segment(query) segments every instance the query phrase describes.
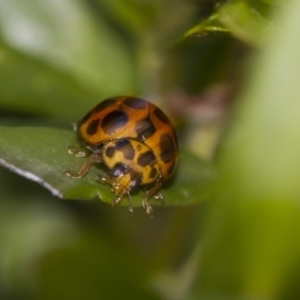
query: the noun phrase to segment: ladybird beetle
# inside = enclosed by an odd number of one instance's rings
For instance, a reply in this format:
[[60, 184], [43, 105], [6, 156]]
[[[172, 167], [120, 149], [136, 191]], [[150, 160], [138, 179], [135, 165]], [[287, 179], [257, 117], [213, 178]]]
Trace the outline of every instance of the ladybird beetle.
[[141, 203], [148, 214], [152, 213], [152, 207], [147, 200], [152, 196], [157, 199], [164, 199], [159, 191], [161, 184], [171, 178], [175, 171], [178, 149], [176, 134], [168, 117], [155, 105], [145, 100], [136, 97], [126, 96], [120, 96], [102, 101], [89, 112], [76, 124], [75, 129], [82, 144], [87, 151], [81, 151], [72, 146], [68, 146], [69, 153], [79, 156], [89, 156], [79, 172], [66, 171], [65, 174], [73, 178], [82, 178], [88, 171], [93, 162], [103, 163], [109, 171], [107, 176], [99, 176], [100, 182], [111, 184], [111, 190], [118, 197], [113, 201], [113, 205], [120, 203], [125, 195], [129, 198], [129, 210], [132, 211], [132, 205], [130, 197], [131, 192], [137, 190], [140, 186], [144, 186], [146, 191]]

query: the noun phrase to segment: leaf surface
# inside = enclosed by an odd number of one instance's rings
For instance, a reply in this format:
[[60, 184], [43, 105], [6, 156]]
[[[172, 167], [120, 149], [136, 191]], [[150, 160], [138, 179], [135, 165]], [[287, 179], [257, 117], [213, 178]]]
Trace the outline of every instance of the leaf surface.
[[[55, 195], [61, 198], [68, 199], [93, 199], [98, 196], [102, 201], [111, 203], [115, 196], [110, 191], [110, 187], [106, 185], [101, 184], [97, 175], [100, 174], [105, 175], [105, 168], [100, 164], [95, 164], [84, 178], [78, 179], [72, 179], [62, 173], [67, 170], [78, 171], [84, 162], [84, 158], [79, 158], [69, 154], [65, 146], [67, 144], [78, 145], [74, 132], [70, 131], [53, 128], [23, 127], [0, 127], [0, 164], [14, 172], [29, 179], [37, 182], [49, 190]], [[206, 186], [209, 176], [208, 166], [195, 157], [186, 153], [181, 153], [179, 161], [178, 174], [162, 192], [165, 199], [165, 205], [182, 205], [199, 203], [207, 197], [206, 192]], [[143, 196], [142, 187], [141, 190], [132, 196], [134, 206], [141, 206], [141, 200]], [[128, 201], [123, 201], [122, 205], [128, 205]]]

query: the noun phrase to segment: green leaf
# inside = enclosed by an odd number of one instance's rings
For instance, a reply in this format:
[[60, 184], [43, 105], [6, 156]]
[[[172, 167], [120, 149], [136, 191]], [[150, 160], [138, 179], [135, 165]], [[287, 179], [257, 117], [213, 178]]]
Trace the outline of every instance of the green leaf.
[[[86, 89], [67, 74], [59, 71], [45, 63], [11, 48], [0, 44], [0, 105], [1, 109], [15, 113], [50, 117], [54, 117], [65, 122], [74, 122], [80, 117], [78, 112], [87, 110], [99, 101], [99, 96], [91, 91]], [[16, 89], [11, 87], [17, 86]]]
[[[70, 131], [51, 128], [23, 127], [0, 127], [0, 164], [14, 172], [29, 179], [37, 182], [49, 190], [55, 195], [61, 198], [70, 199], [93, 199], [98, 196], [103, 201], [111, 204], [115, 197], [110, 191], [110, 187], [106, 185], [101, 184], [98, 178], [98, 174], [105, 175], [105, 169], [100, 164], [92, 167], [89, 172], [84, 178], [78, 179], [72, 179], [62, 173], [67, 170], [78, 171], [86, 159], [76, 157], [67, 153], [65, 146], [67, 144], [77, 145], [74, 132]], [[180, 155], [180, 161], [178, 174], [172, 183], [162, 192], [165, 199], [165, 205], [183, 205], [199, 203], [207, 198], [206, 188], [209, 177], [209, 173], [208, 166], [195, 157], [186, 153]], [[134, 206], [141, 206], [141, 200], [143, 196], [142, 188], [139, 192], [134, 194], [132, 198]], [[128, 201], [124, 200], [121, 205], [128, 205]], [[157, 201], [152, 204], [160, 204]]]
[[186, 38], [193, 35], [198, 35], [200, 36], [208, 33], [209, 32], [215, 33], [218, 32], [229, 32], [228, 28], [220, 21], [220, 18], [218, 14], [215, 14], [203, 21], [198, 24], [190, 29], [184, 34], [184, 38]]
[[148, 283], [149, 271], [145, 262], [140, 260], [121, 244], [109, 237], [112, 233], [105, 235], [103, 233], [103, 228], [97, 227], [91, 232], [85, 232], [85, 235], [73, 242], [71, 248], [70, 246], [59, 249], [48, 254], [40, 263], [41, 270], [37, 287], [41, 299], [55, 299], [59, 300], [72, 299], [83, 299], [87, 297], [89, 300], [108, 299], [131, 299], [158, 300], [162, 299], [153, 290], [150, 284]]
[[73, 168], [80, 167], [80, 162], [73, 159], [71, 155], [68, 155], [65, 146], [68, 143], [75, 143], [75, 135], [70, 131], [47, 128], [25, 127], [0, 127], [0, 133], [1, 147], [0, 151], [1, 161], [1, 165], [20, 175], [37, 182], [52, 192], [52, 194], [61, 198], [71, 196], [73, 191], [77, 191], [78, 199], [94, 198], [98, 191], [92, 189], [88, 191], [88, 187], [92, 187], [89, 176], [80, 181], [73, 181], [62, 174], [67, 168]]
[[145, 34], [145, 31], [149, 30], [149, 27], [154, 24], [156, 18], [157, 10], [157, 5], [156, 1], [148, 1], [120, 0], [116, 0], [112, 1], [108, 0], [97, 0], [99, 3], [99, 5], [104, 7], [108, 10], [111, 15], [115, 17], [116, 21], [121, 23], [123, 27], [127, 28], [130, 33], [134, 33], [140, 35]]
[[[219, 7], [215, 13], [192, 28], [185, 33], [184, 38], [194, 35], [203, 35], [209, 32], [213, 33], [220, 32], [229, 32], [239, 39], [250, 45], [259, 46], [269, 38], [274, 29], [274, 25], [262, 12], [260, 5], [260, 1], [255, 1], [249, 2], [245, 0], [232, 0], [234, 1], [229, 1]], [[263, 11], [267, 10], [266, 15], [269, 9], [264, 9]]]
[[263, 15], [258, 6], [258, 1], [250, 2], [243, 0], [235, 0], [227, 3], [221, 6], [218, 10], [220, 20], [230, 31], [233, 35], [245, 42], [251, 45], [259, 46], [266, 41], [274, 30], [274, 24]]
[[259, 58], [253, 62], [255, 68], [241, 98], [237, 99], [236, 119], [229, 138], [229, 142], [224, 150], [220, 167], [221, 174], [219, 183], [215, 188], [220, 195], [212, 210], [207, 228], [201, 260], [201, 278], [192, 299], [297, 299], [299, 295], [300, 245], [300, 212], [299, 208], [300, 190], [299, 180], [300, 176], [300, 104], [299, 100], [300, 96], [300, 42], [299, 37], [300, 25], [299, 21], [300, 1], [294, 1], [281, 12], [276, 21], [283, 29], [273, 36]]
[[[107, 96], [132, 91], [134, 84], [134, 73], [132, 63], [132, 58], [128, 50], [127, 44], [121, 40], [120, 36], [102, 19], [95, 20], [91, 11], [83, 1], [75, 0], [48, 1], [32, 0], [25, 2], [21, 0], [12, 0], [7, 2], [0, 1], [0, 76], [6, 80], [0, 82], [0, 99], [6, 99], [6, 107], [13, 109], [19, 104], [22, 110], [22, 103], [31, 102], [35, 111], [52, 96], [51, 105], [64, 102], [64, 94], [68, 94], [69, 84], [74, 85], [73, 89], [81, 89], [80, 94], [85, 93], [90, 96], [98, 95], [100, 99]], [[19, 86], [23, 87], [27, 83], [28, 89], [23, 88], [18, 94]], [[18, 86], [8, 94], [8, 87]], [[63, 89], [63, 82], [67, 82], [66, 89]], [[25, 70], [29, 72], [28, 79]], [[59, 84], [59, 91], [55, 90]], [[74, 101], [80, 98], [75, 96]], [[58, 82], [58, 76], [62, 81]]]

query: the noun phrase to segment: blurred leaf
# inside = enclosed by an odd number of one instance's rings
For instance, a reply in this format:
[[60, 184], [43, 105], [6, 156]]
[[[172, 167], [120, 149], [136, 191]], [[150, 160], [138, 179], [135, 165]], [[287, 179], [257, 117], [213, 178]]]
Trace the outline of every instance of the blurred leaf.
[[82, 111], [86, 111], [93, 105], [99, 101], [99, 96], [84, 88], [74, 79], [68, 74], [56, 70], [47, 64], [34, 58], [21, 53], [3, 45], [0, 45], [0, 106], [2, 110], [10, 111], [12, 113], [18, 113], [39, 116], [55, 117], [68, 122], [76, 121], [79, 117], [78, 112]]
[[209, 32], [213, 33], [218, 32], [229, 32], [228, 28], [220, 21], [220, 18], [218, 14], [215, 14], [203, 21], [198, 24], [190, 29], [184, 34], [184, 38], [188, 37], [192, 35], [196, 35], [199, 36], [208, 34]]
[[233, 35], [245, 42], [252, 45], [260, 45], [268, 39], [270, 35], [274, 30], [274, 24], [264, 16], [260, 10], [259, 5], [259, 1], [233, 0], [221, 6], [218, 10], [220, 20], [230, 31]]
[[[1, 246], [0, 253], [0, 286], [1, 292], [14, 293], [21, 291], [26, 291], [34, 289], [36, 277], [36, 266], [45, 253], [59, 247], [65, 246], [73, 243], [77, 233], [74, 221], [69, 213], [60, 209], [53, 202], [47, 201], [43, 201], [42, 197], [35, 199], [40, 201], [31, 202], [27, 195], [22, 195], [21, 201], [13, 203], [9, 206], [1, 201], [1, 207], [0, 218], [1, 216], [0, 237]], [[6, 195], [7, 199], [13, 202], [11, 190], [10, 194]], [[9, 297], [3, 299], [12, 299]], [[29, 192], [28, 195], [33, 196]], [[26, 297], [21, 298], [26, 300]]]
[[261, 1], [234, 0], [232, 1], [227, 1], [219, 7], [213, 15], [198, 24], [186, 32], [184, 36], [185, 38], [193, 35], [204, 35], [210, 32], [229, 32], [239, 39], [251, 45], [260, 45], [267, 40], [269, 36], [274, 29], [273, 23], [265, 17], [261, 10]]
[[209, 187], [210, 182], [213, 178], [213, 173], [211, 168], [208, 164], [197, 157], [186, 151], [182, 151], [179, 155], [179, 160], [177, 174], [176, 174], [171, 187], [163, 191], [163, 194], [165, 198], [165, 205], [187, 205], [200, 203], [204, 201], [209, 199], [211, 194]]
[[75, 80], [84, 87], [102, 95], [124, 92], [124, 90], [131, 90], [133, 86], [133, 70], [130, 63], [131, 59], [126, 46], [115, 33], [102, 19], [94, 20], [86, 4], [78, 0], [63, 0], [59, 1], [35, 0], [26, 1], [20, 0], [0, 1], [0, 37], [2, 37], [2, 43], [39, 60], [62, 73], [67, 74], [70, 80]]
[[[16, 173], [29, 179], [37, 182], [49, 190], [55, 195], [61, 198], [72, 199], [93, 199], [98, 195], [102, 201], [109, 203], [114, 199], [114, 195], [110, 192], [110, 188], [101, 184], [98, 179], [97, 174], [104, 174], [103, 169], [96, 168], [92, 167], [88, 174], [84, 178], [75, 180], [68, 177], [62, 174], [65, 170], [71, 170], [75, 171], [79, 170], [85, 160], [68, 154], [64, 145], [69, 144], [76, 145], [75, 135], [72, 131], [68, 131], [50, 128], [20, 127], [0, 127], [0, 164]], [[172, 187], [163, 192], [166, 205], [185, 205], [200, 202], [207, 197], [205, 190], [206, 183], [209, 177], [207, 166], [196, 158], [187, 154], [181, 154], [179, 173]], [[142, 190], [133, 196], [133, 200], [134, 206], [141, 206]], [[126, 200], [121, 204], [128, 205]]]
[[49, 252], [62, 246], [67, 246], [73, 243], [78, 233], [78, 224], [75, 219], [70, 210], [64, 209], [67, 203], [57, 200], [53, 197], [44, 189], [20, 176], [19, 176], [1, 167], [0, 172], [0, 188], [1, 192], [0, 207], [0, 218], [1, 222], [0, 227], [0, 299], [33, 299], [32, 291], [36, 289], [37, 266], [44, 255]]
[[261, 0], [261, 1], [271, 5], [280, 5], [284, 6], [288, 1], [284, 0]]
[[[295, 298], [286, 297], [287, 287], [290, 287], [290, 281], [299, 282], [300, 258], [300, 240], [299, 236], [300, 226], [300, 211], [299, 207], [300, 191], [299, 179], [300, 175], [300, 134], [299, 130], [300, 124], [300, 61], [299, 57], [300, 45], [299, 35], [300, 29], [299, 17], [300, 9], [300, 1], [291, 2], [277, 20], [282, 30], [272, 37], [260, 59], [255, 61], [255, 69], [242, 96], [238, 101], [237, 119], [221, 161], [221, 181], [215, 188], [219, 199], [214, 205], [207, 227], [207, 233], [203, 243], [203, 251], [201, 261], [201, 272], [193, 299], [297, 299], [299, 294]], [[289, 295], [294, 293], [290, 290]]]
[[195, 251], [192, 253], [185, 263], [185, 264], [181, 266], [178, 270], [171, 272], [159, 274], [153, 281], [154, 286], [160, 294], [164, 296], [164, 299], [191, 299], [188, 296], [193, 285], [196, 275], [198, 271], [199, 255], [199, 247], [196, 247]]
[[140, 35], [146, 32], [156, 19], [157, 9], [157, 1], [146, 1], [124, 0], [116, 0], [112, 1], [108, 0], [97, 0], [98, 3], [109, 11], [111, 15], [113, 15], [117, 21], [121, 23], [131, 33], [135, 33]]
[[[174, 89], [181, 89], [188, 94], [196, 95], [200, 95], [206, 90], [211, 89], [212, 86], [219, 85], [232, 80], [238, 80], [237, 76], [240, 72], [239, 69], [240, 65], [236, 62], [241, 60], [236, 53], [243, 50], [233, 37], [227, 33], [211, 34], [205, 34], [203, 31], [203, 35], [199, 38], [190, 38], [180, 43], [169, 52], [166, 61], [166, 66], [163, 81]], [[201, 101], [201, 97], [197, 101]]]
[[53, 299], [64, 300], [66, 299], [79, 300], [87, 298], [92, 300], [101, 299], [137, 299], [156, 300], [160, 299], [152, 289], [148, 281], [148, 275], [147, 270], [144, 265], [127, 251], [118, 246], [100, 232], [88, 232], [72, 247], [66, 247], [57, 251], [53, 251], [47, 255], [41, 264], [41, 273], [38, 282], [38, 287], [40, 299]]

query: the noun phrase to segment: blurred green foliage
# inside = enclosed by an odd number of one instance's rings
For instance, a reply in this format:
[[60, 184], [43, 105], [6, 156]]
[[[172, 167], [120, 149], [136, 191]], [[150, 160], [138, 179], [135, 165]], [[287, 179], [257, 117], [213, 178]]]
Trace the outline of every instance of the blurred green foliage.
[[[185, 299], [299, 299], [300, 259], [299, 161], [300, 143], [299, 127], [300, 27], [298, 20], [300, 5], [298, 1], [244, 0], [221, 1], [207, 0], [124, 1], [114, 0], [50, 0], [0, 0], [0, 163], [3, 167], [0, 171], [0, 299], [113, 299], [128, 298], [180, 300]], [[83, 160], [69, 155], [63, 145], [76, 142], [70, 123], [77, 120], [100, 100], [119, 94], [135, 94], [155, 102], [167, 111], [177, 127], [180, 146], [178, 174], [164, 189], [165, 206], [155, 206], [155, 216], [151, 220], [140, 207], [141, 191], [134, 196], [135, 211], [129, 214], [126, 205], [111, 208], [112, 195], [107, 186], [100, 185], [96, 176], [101, 170], [95, 168], [83, 179], [78, 181], [62, 176], [65, 169], [79, 169]]]

